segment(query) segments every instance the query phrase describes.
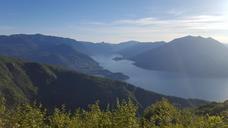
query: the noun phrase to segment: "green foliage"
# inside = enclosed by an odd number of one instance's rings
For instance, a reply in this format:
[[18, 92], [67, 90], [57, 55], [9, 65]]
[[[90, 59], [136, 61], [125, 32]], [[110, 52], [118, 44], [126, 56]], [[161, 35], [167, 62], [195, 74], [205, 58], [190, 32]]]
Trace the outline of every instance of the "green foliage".
[[5, 115], [6, 117], [5, 113], [6, 109], [5, 104], [5, 99], [1, 97], [0, 98], [0, 128], [2, 128], [5, 124]]
[[142, 116], [139, 116], [136, 105], [130, 100], [121, 102], [117, 101], [117, 105], [112, 110], [108, 107], [104, 110], [101, 109], [98, 102], [94, 104], [88, 106], [88, 110], [78, 109], [74, 112], [66, 111], [65, 107], [57, 108], [51, 113], [47, 114], [45, 110], [41, 105], [31, 104], [23, 104], [17, 105], [14, 109], [6, 107], [4, 98], [0, 98], [0, 128], [227, 128], [227, 122], [223, 116], [209, 115], [196, 115], [193, 110], [182, 109], [178, 109], [171, 104], [167, 99], [163, 99], [148, 107], [144, 112]]
[[214, 103], [216, 102], [211, 103], [201, 106], [200, 107], [196, 109], [196, 113], [198, 114], [202, 114], [217, 115], [224, 116], [227, 120], [228, 118], [228, 100], [226, 101], [225, 101], [222, 103]]
[[112, 118], [111, 114], [112, 114], [109, 110], [105, 111], [101, 111], [100, 107], [99, 106], [98, 103], [91, 105], [89, 105], [89, 110], [87, 111], [84, 110], [79, 113], [79, 109], [77, 113], [77, 114], [79, 118], [77, 118], [81, 120], [81, 124], [80, 127], [85, 128], [111, 128], [112, 123], [111, 120], [111, 116]]
[[178, 124], [179, 122], [179, 114], [180, 114], [177, 110], [168, 100], [164, 99], [162, 99], [162, 100], [147, 108], [144, 113], [144, 118], [151, 123], [157, 126], [162, 126], [160, 127], [169, 126], [173, 124]]
[[199, 115], [207, 115], [209, 116], [208, 120], [211, 122], [208, 124], [212, 124], [209, 126], [216, 125], [214, 124], [218, 125], [220, 124], [219, 121], [222, 120], [223, 120], [225, 127], [228, 127], [228, 100], [227, 100], [222, 103], [214, 103], [216, 102], [210, 103], [199, 107], [194, 111]]
[[56, 128], [65, 128], [70, 126], [71, 122], [70, 113], [65, 112], [65, 111], [64, 107], [60, 109], [56, 108], [54, 111], [53, 115], [49, 117], [51, 118], [48, 120], [50, 121], [51, 127]]
[[137, 128], [139, 127], [139, 123], [137, 118], [136, 115], [137, 109], [137, 105], [136, 107], [130, 99], [128, 102], [124, 101], [120, 103], [118, 101], [117, 103], [117, 107], [115, 111], [113, 113], [113, 128], [117, 128], [121, 127], [126, 128]]
[[45, 127], [45, 123], [46, 113], [44, 110], [42, 110], [41, 106], [37, 106], [33, 104], [32, 105], [28, 104], [21, 104], [23, 105], [19, 105], [11, 112], [9, 112], [9, 121], [7, 125], [12, 127], [19, 128], [38, 128]]

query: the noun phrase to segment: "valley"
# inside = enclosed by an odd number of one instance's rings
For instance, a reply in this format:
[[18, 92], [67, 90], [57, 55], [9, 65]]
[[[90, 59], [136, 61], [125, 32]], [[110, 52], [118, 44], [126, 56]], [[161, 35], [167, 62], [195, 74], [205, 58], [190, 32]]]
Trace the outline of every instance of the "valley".
[[185, 98], [193, 98], [202, 99], [210, 101], [223, 101], [228, 99], [228, 76], [227, 78], [228, 72], [228, 61], [225, 59], [228, 55], [228, 48], [221, 43], [211, 38], [207, 38], [190, 36], [175, 39], [170, 42], [150, 42], [128, 41], [117, 44], [105, 43], [98, 43], [79, 41], [72, 39], [60, 37], [50, 36], [39, 34], [28, 35], [24, 34], [15, 34], [17, 35], [4, 36], [0, 36], [0, 55], [19, 58], [31, 62], [37, 62], [43, 64], [48, 64], [57, 66], [68, 70], [72, 70], [89, 75], [123, 81], [144, 89], [167, 95]]

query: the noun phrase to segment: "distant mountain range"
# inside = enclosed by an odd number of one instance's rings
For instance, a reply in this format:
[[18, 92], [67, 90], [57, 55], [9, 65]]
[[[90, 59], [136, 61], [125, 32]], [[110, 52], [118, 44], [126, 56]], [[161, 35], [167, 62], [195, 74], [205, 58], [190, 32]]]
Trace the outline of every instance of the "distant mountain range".
[[100, 67], [96, 61], [91, 58], [91, 56], [98, 55], [117, 54], [121, 54], [126, 58], [130, 58], [143, 52], [158, 47], [166, 42], [157, 42], [153, 43], [149, 42], [143, 42], [133, 41], [123, 42], [119, 44], [101, 43], [96, 43], [81, 41], [73, 40], [73, 39], [37, 34], [30, 35], [26, 34], [14, 34], [16, 35], [4, 36], [0, 36], [0, 55], [15, 57], [23, 59], [29, 61], [39, 62], [40, 63], [56, 65], [91, 75], [100, 76], [118, 80], [124, 80], [128, 78], [128, 77], [120, 73], [113, 73]]
[[122, 58], [129, 59], [130, 59], [135, 56], [145, 52], [146, 51], [154, 49], [159, 47], [165, 44], [166, 42], [161, 41], [159, 42], [142, 42], [132, 41], [128, 41], [130, 42], [125, 42], [118, 44], [121, 48], [122, 46], [123, 45], [130, 44], [132, 45], [128, 45], [128, 46], [121, 49], [116, 50], [115, 52], [122, 55], [124, 57]]
[[133, 41], [123, 42], [118, 44], [100, 43], [85, 43], [84, 48], [90, 50], [83, 50], [91, 52], [83, 52], [89, 56], [100, 54], [102, 55], [111, 54], [119, 54], [123, 56], [123, 59], [129, 59], [135, 61], [135, 65], [146, 69], [181, 73], [184, 75], [188, 75], [198, 77], [228, 77], [228, 49], [225, 45], [218, 41], [212, 38], [206, 38], [198, 36], [185, 36], [187, 37], [178, 38], [173, 40], [169, 42], [159, 41], [161, 42], [143, 42]]
[[[109, 78], [121, 80], [127, 79], [128, 77], [120, 73], [113, 73], [100, 67], [98, 63], [92, 59], [92, 58], [82, 52], [89, 51], [91, 50], [86, 48], [87, 44], [87, 43], [83, 42], [78, 41], [71, 39], [51, 36], [47, 36], [39, 34], [32, 35], [18, 34], [17, 35], [5, 36], [0, 36], [0, 55], [10, 56], [15, 57], [21, 58], [30, 61], [32, 61], [41, 63], [58, 65], [63, 67], [92, 75], [107, 77]], [[91, 45], [93, 43], [88, 43], [89, 44]]]
[[135, 61], [135, 65], [144, 68], [152, 70], [156, 70], [182, 73], [188, 75], [204, 77], [228, 77], [228, 48], [221, 43], [211, 38], [207, 38], [190, 36], [175, 39], [167, 43], [162, 41], [158, 42], [146, 42], [130, 41], [117, 44], [103, 43], [96, 43], [72, 40], [73, 39], [42, 35], [38, 34], [33, 35], [17, 34], [18, 35], [4, 36], [0, 36], [0, 55], [3, 55], [17, 57], [28, 60], [42, 63], [58, 65], [81, 72], [93, 75], [106, 77], [119, 80], [127, 79], [128, 77], [120, 73], [112, 73], [109, 71], [105, 70], [94, 60], [90, 57], [97, 55], [118, 54], [123, 55], [123, 58]]
[[105, 106], [110, 103], [110, 105], [114, 104], [118, 98], [121, 100], [130, 98], [142, 108], [143, 108], [158, 100], [159, 100], [163, 97], [168, 99], [178, 106], [185, 107], [189, 107], [201, 105], [207, 103], [207, 102], [200, 100], [183, 99], [181, 98], [173, 97], [162, 95], [136, 87], [132, 85], [126, 83], [108, 79], [90, 76], [83, 74], [77, 72], [42, 64], [30, 62], [26, 62], [21, 60], [0, 56], [0, 96], [4, 96], [7, 100], [7, 105], [13, 105], [19, 103], [35, 101], [42, 103], [46, 108], [51, 108], [65, 104], [67, 108], [72, 109], [79, 107], [85, 107], [89, 104], [93, 103], [97, 100], [99, 100], [101, 105]]
[[135, 65], [148, 69], [155, 70], [169, 71], [174, 72], [178, 72], [193, 76], [208, 77], [228, 77], [228, 51], [227, 47], [223, 44], [211, 38], [196, 37], [190, 36], [185, 37], [176, 39], [170, 42], [164, 44], [158, 48], [149, 50], [130, 58], [135, 61]]

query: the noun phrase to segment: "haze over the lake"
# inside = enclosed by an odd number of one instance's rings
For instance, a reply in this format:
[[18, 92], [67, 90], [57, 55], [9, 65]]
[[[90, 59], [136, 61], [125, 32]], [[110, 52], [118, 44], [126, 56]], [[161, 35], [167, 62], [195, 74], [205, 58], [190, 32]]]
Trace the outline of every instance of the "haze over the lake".
[[0, 9], [0, 14], [1, 18], [0, 23], [0, 35], [19, 33], [38, 33], [68, 37], [69, 37], [79, 40], [83, 40], [95, 42], [100, 42], [102, 41], [115, 43], [128, 40], [151, 41], [163, 40], [168, 41], [175, 38], [187, 35], [199, 35], [207, 37], [212, 37], [224, 43], [228, 43], [228, 0], [222, 0], [172, 0], [115, 0], [111, 1], [103, 0], [98, 0], [94, 1], [88, 0], [69, 0], [65, 1], [61, 0], [40, 0], [36, 1], [26, 0], [1, 0]]

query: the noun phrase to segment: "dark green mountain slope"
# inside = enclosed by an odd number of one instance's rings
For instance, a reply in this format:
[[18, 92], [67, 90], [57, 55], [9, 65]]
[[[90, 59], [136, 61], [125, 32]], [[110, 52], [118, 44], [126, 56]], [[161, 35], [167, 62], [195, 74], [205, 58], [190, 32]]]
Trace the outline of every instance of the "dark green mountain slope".
[[213, 102], [213, 103], [206, 104], [197, 108], [198, 109], [195, 109], [196, 114], [203, 115], [218, 116], [219, 116], [223, 117], [224, 121], [224, 123], [225, 121], [227, 125], [228, 123], [228, 100], [227, 100], [222, 103]]
[[170, 100], [175, 104], [184, 107], [186, 107], [204, 104], [206, 102], [199, 100], [190, 100], [179, 98], [174, 97], [170, 97], [147, 91], [137, 87], [130, 85], [126, 83], [103, 78], [95, 77], [86, 75], [73, 71], [69, 71], [61, 69], [51, 66], [39, 64], [37, 63], [25, 62], [18, 60], [5, 57], [0, 57], [0, 95], [5, 97], [10, 105], [20, 102], [25, 102], [29, 101], [36, 100], [40, 102], [45, 106], [50, 108], [64, 104], [69, 108], [81, 107], [85, 107], [89, 104], [93, 103], [98, 99], [102, 105], [109, 103], [115, 103], [117, 98], [122, 99], [127, 99], [128, 97], [139, 104], [143, 108], [158, 100], [164, 97]]
[[59, 65], [69, 69], [71, 69], [88, 74], [92, 75], [96, 75], [110, 78], [122, 80], [128, 78], [122, 74], [118, 73], [112, 73], [106, 70], [99, 66], [99, 64], [90, 57], [87, 55], [81, 52], [81, 51], [85, 51], [84, 44], [84, 43], [71, 39], [51, 36], [47, 36], [39, 34], [31, 35], [17, 34], [19, 35], [4, 36], [0, 36], [0, 55], [11, 56], [21, 58], [30, 61], [39, 62], [39, 63]]
[[219, 115], [226, 116], [226, 117], [228, 121], [228, 100], [224, 101], [223, 103], [219, 103], [215, 102], [211, 103], [201, 106], [198, 108], [197, 108], [196, 112], [199, 114], [204, 114], [215, 115]]

